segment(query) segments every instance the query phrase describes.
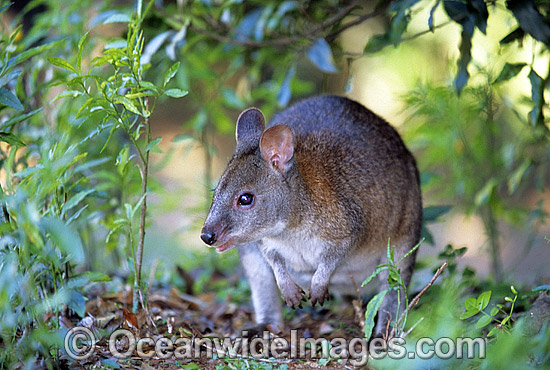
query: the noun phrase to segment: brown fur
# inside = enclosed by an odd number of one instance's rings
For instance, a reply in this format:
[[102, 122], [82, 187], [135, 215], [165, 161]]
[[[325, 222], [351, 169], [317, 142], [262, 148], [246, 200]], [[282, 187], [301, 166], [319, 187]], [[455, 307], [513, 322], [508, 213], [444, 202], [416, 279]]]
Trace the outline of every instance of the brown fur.
[[[363, 273], [362, 280], [368, 276], [371, 260], [380, 260], [385, 257], [388, 238], [396, 245], [396, 260], [419, 242], [422, 214], [419, 179], [414, 159], [394, 129], [383, 120], [356, 102], [341, 97], [325, 96], [305, 100], [276, 115], [265, 130], [263, 116], [256, 108], [242, 112], [237, 124], [237, 148], [216, 189], [212, 206], [203, 229], [202, 240], [223, 250], [237, 244], [251, 286], [257, 321], [278, 325], [282, 324], [279, 303], [272, 300], [275, 280], [287, 304], [294, 307], [300, 305], [305, 296], [300, 287], [292, 277], [308, 273], [311, 280], [309, 294], [312, 304], [323, 303], [328, 296], [329, 283], [348, 270]], [[396, 292], [386, 295], [377, 327], [379, 332], [391, 316], [395, 316]], [[402, 268], [406, 285], [410, 279], [415, 259], [414, 254], [405, 260]], [[242, 194], [255, 198], [252, 205], [234, 205]], [[388, 285], [382, 280], [382, 289]]]

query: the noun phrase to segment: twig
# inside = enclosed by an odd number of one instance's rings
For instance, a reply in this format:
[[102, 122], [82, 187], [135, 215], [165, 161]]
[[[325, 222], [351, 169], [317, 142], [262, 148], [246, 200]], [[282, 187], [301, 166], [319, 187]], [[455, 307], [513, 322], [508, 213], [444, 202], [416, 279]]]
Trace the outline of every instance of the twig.
[[[142, 294], [141, 279], [142, 262], [143, 256], [145, 235], [147, 202], [147, 187], [149, 163], [149, 150], [146, 149], [151, 140], [151, 130], [149, 118], [146, 118], [144, 123], [146, 132], [146, 147], [144, 156], [142, 162], [143, 168], [141, 172], [142, 178], [142, 187], [141, 192], [143, 199], [141, 206], [140, 215], [139, 234], [138, 247], [135, 258], [136, 258], [135, 287], [139, 293], [139, 297], [142, 307], [146, 309]], [[134, 308], [137, 308], [137, 299], [139, 298], [134, 295]], [[148, 100], [146, 100], [146, 105], [148, 105]]]
[[434, 283], [435, 281], [443, 271], [448, 265], [448, 263], [444, 262], [442, 266], [438, 269], [432, 278], [429, 282], [414, 298], [410, 303], [406, 311], [403, 312], [399, 320], [399, 322], [401, 322], [405, 316], [405, 312], [411, 311], [413, 307], [418, 303], [420, 299], [425, 293]]
[[327, 41], [329, 42], [335, 39], [337, 35], [338, 35], [347, 29], [353, 27], [362, 23], [369, 19], [380, 15], [384, 13], [389, 5], [389, 3], [369, 13], [363, 15], [354, 20], [344, 24], [336, 31], [326, 36]]
[[[401, 43], [413, 40], [417, 38], [425, 35], [429, 33], [433, 33], [436, 29], [441, 28], [448, 25], [454, 21], [447, 21], [435, 26], [431, 29], [424, 30], [412, 35], [403, 38], [396, 43], [401, 45]], [[371, 53], [379, 51], [383, 48], [389, 45], [384, 45], [376, 49], [375, 49], [368, 53], [360, 52], [362, 53], [343, 52], [337, 53], [335, 50], [335, 54], [350, 57], [356, 57], [356, 58], [364, 56]]]
[[[355, 1], [345, 7], [329, 18], [325, 21], [298, 35], [260, 41], [248, 40], [238, 40], [224, 35], [218, 34], [207, 29], [201, 28], [196, 26], [191, 23], [188, 28], [193, 31], [218, 41], [251, 48], [259, 48], [267, 46], [285, 46], [293, 44], [302, 39], [307, 38], [311, 39], [317, 37], [327, 29], [344, 19], [350, 12], [359, 6], [359, 2]], [[327, 36], [330, 40], [346, 29], [362, 22], [368, 19], [383, 13], [384, 9], [379, 9], [367, 14], [363, 15], [356, 20], [343, 25], [342, 28], [334, 32]], [[174, 22], [183, 26], [183, 23], [164, 11], [163, 9], [157, 8], [156, 11], [164, 17], [171, 19]]]
[[405, 338], [414, 328], [424, 320], [424, 317], [421, 317], [409, 330], [403, 333], [402, 332], [401, 338]]

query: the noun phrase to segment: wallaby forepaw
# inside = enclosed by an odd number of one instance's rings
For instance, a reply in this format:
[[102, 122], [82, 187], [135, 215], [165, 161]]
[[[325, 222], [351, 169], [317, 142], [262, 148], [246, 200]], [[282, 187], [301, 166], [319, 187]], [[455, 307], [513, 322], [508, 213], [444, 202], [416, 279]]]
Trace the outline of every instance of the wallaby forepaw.
[[301, 302], [306, 300], [306, 295], [302, 288], [293, 282], [280, 288], [283, 298], [289, 307], [294, 308], [292, 309], [298, 308], [302, 308]]
[[326, 286], [312, 286], [310, 290], [310, 297], [311, 305], [314, 307], [318, 302], [321, 307], [323, 305], [325, 301], [329, 299], [329, 294], [328, 287]]

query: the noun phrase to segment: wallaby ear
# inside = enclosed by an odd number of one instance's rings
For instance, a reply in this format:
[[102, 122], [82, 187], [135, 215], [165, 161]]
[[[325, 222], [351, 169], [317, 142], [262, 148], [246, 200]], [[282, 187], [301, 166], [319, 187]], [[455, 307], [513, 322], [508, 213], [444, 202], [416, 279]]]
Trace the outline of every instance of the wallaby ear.
[[289, 162], [293, 156], [294, 150], [294, 138], [291, 129], [285, 125], [277, 125], [271, 127], [264, 132], [260, 140], [260, 149], [262, 156], [266, 161], [270, 162], [272, 166], [282, 172], [286, 171], [289, 166]]
[[256, 108], [249, 108], [241, 113], [237, 119], [236, 132], [236, 138], [237, 144], [236, 151], [243, 152], [258, 146], [260, 138], [265, 126], [265, 120], [261, 111]]

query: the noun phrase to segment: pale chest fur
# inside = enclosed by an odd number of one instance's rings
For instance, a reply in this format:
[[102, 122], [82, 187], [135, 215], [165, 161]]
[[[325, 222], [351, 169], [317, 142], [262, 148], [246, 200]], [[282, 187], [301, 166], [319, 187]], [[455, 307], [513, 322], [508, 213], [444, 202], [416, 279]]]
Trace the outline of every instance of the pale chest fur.
[[[288, 272], [296, 283], [304, 288], [308, 287], [311, 281], [311, 277], [325, 257], [328, 247], [327, 242], [307, 232], [286, 232], [277, 237], [271, 237], [262, 239], [260, 247], [263, 251], [274, 250], [278, 252], [285, 262]], [[342, 293], [346, 293], [354, 294], [355, 290], [353, 283], [354, 280], [358, 287], [375, 269], [380, 260], [381, 255], [373, 255], [368, 248], [358, 248], [349, 255], [345, 257], [340, 263], [332, 275], [330, 281], [330, 285]]]

